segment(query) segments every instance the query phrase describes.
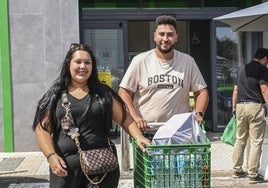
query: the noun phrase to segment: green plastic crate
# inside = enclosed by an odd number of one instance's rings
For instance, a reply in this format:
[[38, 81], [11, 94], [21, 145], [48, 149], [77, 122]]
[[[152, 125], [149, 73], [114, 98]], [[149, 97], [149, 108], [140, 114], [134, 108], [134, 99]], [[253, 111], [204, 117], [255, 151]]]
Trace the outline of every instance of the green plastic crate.
[[139, 149], [134, 140], [132, 140], [133, 149], [134, 169], [134, 188], [187, 188], [185, 187], [192, 188], [209, 188], [211, 183], [211, 152], [210, 143], [208, 139], [206, 144], [191, 144], [169, 145], [162, 145], [148, 146], [145, 154]]

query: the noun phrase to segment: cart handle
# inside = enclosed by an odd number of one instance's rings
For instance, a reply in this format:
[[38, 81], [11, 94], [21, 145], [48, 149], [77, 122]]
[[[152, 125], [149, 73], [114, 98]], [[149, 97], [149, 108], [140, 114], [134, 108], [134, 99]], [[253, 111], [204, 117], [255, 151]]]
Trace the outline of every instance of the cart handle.
[[149, 126], [154, 127], [159, 127], [164, 125], [166, 123], [164, 122], [151, 122], [146, 124]]

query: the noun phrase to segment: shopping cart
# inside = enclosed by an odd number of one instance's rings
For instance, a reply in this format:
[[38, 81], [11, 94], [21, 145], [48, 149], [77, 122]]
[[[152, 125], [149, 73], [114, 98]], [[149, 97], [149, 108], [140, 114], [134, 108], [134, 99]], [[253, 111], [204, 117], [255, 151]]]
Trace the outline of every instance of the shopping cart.
[[[207, 138], [207, 143], [203, 144], [187, 144], [165, 145], [155, 145], [147, 146], [147, 152], [143, 153], [138, 147], [135, 141], [136, 140], [132, 140], [133, 151], [134, 169], [134, 188], [200, 188], [209, 188], [211, 183], [211, 157], [210, 142]], [[147, 137], [152, 134], [156, 131], [150, 131], [150, 134], [146, 133]], [[150, 124], [151, 127], [154, 124]], [[158, 126], [160, 124], [155, 124]]]

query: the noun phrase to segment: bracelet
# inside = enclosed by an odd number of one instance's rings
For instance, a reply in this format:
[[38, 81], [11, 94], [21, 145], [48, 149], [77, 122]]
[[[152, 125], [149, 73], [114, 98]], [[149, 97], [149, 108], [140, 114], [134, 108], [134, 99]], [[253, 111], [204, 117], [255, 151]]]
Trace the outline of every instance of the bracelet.
[[52, 155], [58, 154], [56, 152], [52, 152], [48, 154], [47, 159], [48, 161], [49, 159]]

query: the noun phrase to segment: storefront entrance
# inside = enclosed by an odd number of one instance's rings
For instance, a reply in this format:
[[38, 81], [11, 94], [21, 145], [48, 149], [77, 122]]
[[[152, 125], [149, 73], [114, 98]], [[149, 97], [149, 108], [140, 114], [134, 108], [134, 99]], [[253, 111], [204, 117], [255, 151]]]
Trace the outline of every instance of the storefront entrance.
[[[130, 15], [130, 12], [124, 16], [120, 16], [120, 12], [102, 12], [102, 16], [95, 10], [88, 11], [84, 10], [80, 19], [80, 38], [81, 42], [88, 44], [92, 47], [97, 59], [102, 81], [108, 83], [117, 92], [118, 86], [133, 56], [141, 52], [149, 50], [155, 47], [153, 39], [154, 25], [154, 21], [157, 16], [163, 14], [160, 12], [154, 12], [147, 15], [146, 12], [136, 12]], [[210, 34], [216, 31], [216, 25], [211, 25], [211, 19], [200, 16], [200, 19], [191, 19], [192, 15], [188, 13], [188, 17], [178, 12], [173, 12], [173, 16], [178, 18], [183, 16], [184, 20], [178, 20], [178, 28], [179, 40], [175, 48], [176, 49], [191, 55], [196, 61], [207, 83], [210, 96], [210, 102], [205, 117], [207, 128], [213, 131], [222, 131], [230, 116], [230, 105], [229, 101], [230, 93], [223, 92], [223, 98], [212, 97], [212, 95], [218, 96], [217, 89], [213, 85], [217, 86], [216, 76], [213, 71], [219, 71], [212, 67], [219, 60], [212, 57], [217, 56], [217, 50], [211, 48], [213, 42], [216, 49], [216, 35]], [[222, 105], [224, 109], [214, 105], [218, 101]], [[224, 126], [217, 126], [218, 122]], [[220, 35], [222, 31], [216, 32]]]

